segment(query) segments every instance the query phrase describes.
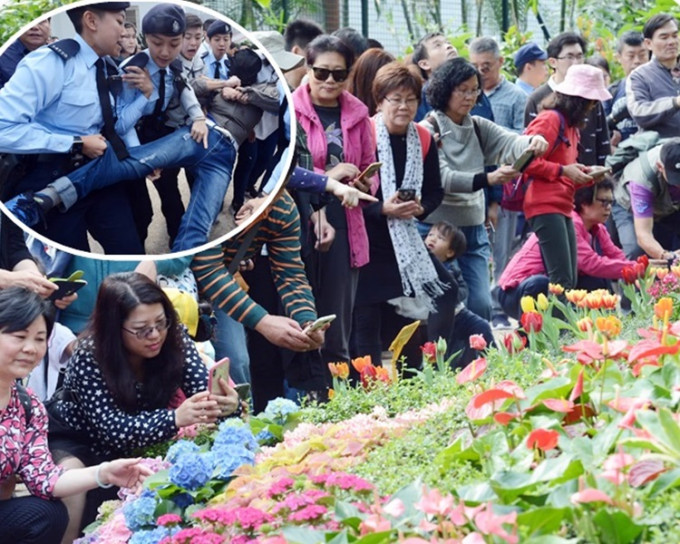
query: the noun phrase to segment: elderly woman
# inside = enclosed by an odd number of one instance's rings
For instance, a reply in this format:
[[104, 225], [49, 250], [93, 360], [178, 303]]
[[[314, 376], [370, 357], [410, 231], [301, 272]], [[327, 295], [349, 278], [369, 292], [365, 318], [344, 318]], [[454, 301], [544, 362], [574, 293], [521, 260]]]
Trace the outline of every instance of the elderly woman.
[[[490, 245], [485, 226], [485, 203], [484, 188], [509, 182], [519, 174], [511, 165], [525, 150], [532, 149], [537, 157], [545, 152], [548, 143], [541, 135], [523, 136], [509, 131], [483, 118], [470, 116], [470, 112], [478, 101], [482, 92], [480, 75], [475, 66], [460, 57], [445, 62], [432, 74], [426, 97], [435, 111], [421, 123], [439, 139], [439, 160], [444, 196], [442, 204], [426, 219], [429, 224], [444, 220], [453, 223], [466, 235], [467, 253], [458, 259], [463, 276], [469, 288], [468, 308], [489, 321], [491, 312], [489, 265]], [[491, 173], [485, 171], [486, 165], [503, 165]]]
[[428, 313], [435, 310], [434, 298], [443, 293], [443, 284], [439, 281], [437, 272], [417, 228], [416, 218], [423, 220], [441, 203], [443, 196], [436, 145], [429, 131], [413, 122], [421, 97], [421, 81], [419, 75], [400, 62], [393, 62], [384, 66], [378, 71], [373, 84], [373, 96], [379, 113], [373, 118], [378, 159], [382, 164], [380, 171], [380, 186], [376, 195], [380, 201], [365, 208], [366, 223], [369, 236], [371, 260], [361, 273], [355, 311], [353, 331], [357, 356], [370, 354], [373, 361], [379, 362], [382, 349], [381, 337], [391, 338], [405, 325], [417, 318], [426, 318]]
[[[24, 380], [39, 363], [47, 350], [47, 341], [52, 325], [49, 306], [36, 294], [24, 288], [12, 287], [0, 291], [0, 541], [54, 544], [62, 539], [68, 520], [64, 504], [58, 499], [99, 487], [134, 486], [150, 473], [149, 469], [138, 464], [138, 459], [114, 460], [101, 463], [94, 466], [66, 471], [54, 463], [47, 446], [48, 419], [45, 408], [35, 395], [18, 384], [17, 380]], [[15, 475], [19, 475], [31, 495], [20, 497], [12, 497]]]
[[[307, 51], [308, 81], [293, 93], [295, 112], [299, 122], [305, 132], [315, 171], [354, 186], [368, 193], [371, 187], [371, 179], [359, 178], [360, 174], [374, 159], [374, 140], [366, 106], [344, 89], [354, 56], [350, 48], [339, 38], [323, 35], [310, 42]], [[351, 322], [360, 270], [369, 261], [368, 238], [361, 208], [345, 209], [337, 198], [331, 197], [326, 207], [312, 215], [317, 241], [317, 249], [307, 263], [319, 315], [334, 314], [338, 316], [326, 333], [322, 356], [325, 362], [349, 361], [349, 341]], [[378, 181], [374, 178], [373, 193]]]

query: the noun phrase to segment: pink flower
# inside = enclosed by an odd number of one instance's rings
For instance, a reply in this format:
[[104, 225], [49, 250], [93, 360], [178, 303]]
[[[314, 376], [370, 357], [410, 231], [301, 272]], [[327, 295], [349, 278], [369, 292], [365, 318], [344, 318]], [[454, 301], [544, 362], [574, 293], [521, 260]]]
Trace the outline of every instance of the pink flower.
[[427, 514], [440, 515], [446, 515], [453, 506], [454, 498], [450, 493], [443, 497], [437, 489], [428, 490], [424, 485], [423, 487], [421, 500], [414, 504], [415, 508]]
[[467, 382], [474, 381], [484, 373], [487, 367], [487, 360], [483, 356], [470, 362], [456, 377], [457, 384], [462, 384]]
[[482, 334], [474, 334], [469, 336], [469, 344], [472, 349], [479, 351], [486, 349], [487, 345], [486, 341]]
[[462, 540], [461, 544], [486, 544], [484, 539], [482, 535], [478, 532], [474, 532], [469, 534]]
[[283, 477], [278, 480], [272, 484], [267, 492], [267, 497], [272, 498], [283, 494], [291, 488], [292, 488], [295, 482], [292, 478]]
[[132, 532], [127, 528], [123, 514], [121, 509], [119, 509], [116, 514], [112, 517], [110, 521], [100, 527], [96, 533], [99, 541], [113, 544], [126, 543], [132, 535]]
[[613, 501], [605, 492], [592, 488], [587, 488], [572, 495], [570, 499], [571, 503], [576, 505], [584, 503], [600, 502], [604, 502], [611, 505]]
[[288, 515], [288, 520], [296, 522], [305, 522], [317, 519], [327, 513], [327, 508], [324, 506], [315, 504], [307, 506], [302, 509], [292, 513]]
[[383, 511], [384, 513], [389, 515], [395, 518], [398, 518], [404, 514], [405, 510], [405, 506], [403, 502], [399, 499], [394, 499], [384, 506]]
[[540, 429], [540, 428], [532, 431], [528, 436], [526, 442], [527, 448], [532, 449], [535, 447], [545, 452], [555, 448], [557, 446], [559, 438], [559, 434], [556, 430]]
[[159, 526], [164, 526], [173, 524], [177, 524], [182, 522], [182, 517], [176, 514], [169, 513], [160, 516], [155, 523]]
[[389, 520], [383, 517], [378, 514], [372, 514], [363, 520], [360, 525], [360, 534], [365, 535], [371, 533], [389, 531], [391, 528], [391, 524]]
[[341, 489], [346, 490], [352, 489], [357, 492], [364, 491], [372, 491], [375, 487], [365, 480], [352, 474], [338, 472], [329, 474], [325, 484], [328, 486], [335, 486]]
[[[481, 533], [488, 535], [495, 535], [500, 537], [510, 544], [518, 544], [518, 539], [516, 532], [517, 511], [504, 515], [497, 515], [492, 510], [491, 503], [487, 503], [486, 508], [477, 513], [474, 519], [475, 524]], [[504, 524], [513, 525], [512, 533], [509, 533], [503, 526]]]

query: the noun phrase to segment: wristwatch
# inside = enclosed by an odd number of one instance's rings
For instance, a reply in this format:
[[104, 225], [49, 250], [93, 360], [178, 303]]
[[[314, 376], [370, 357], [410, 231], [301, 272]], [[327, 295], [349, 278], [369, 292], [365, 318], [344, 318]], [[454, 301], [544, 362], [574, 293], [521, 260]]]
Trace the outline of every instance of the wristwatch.
[[82, 154], [83, 150], [83, 141], [81, 137], [77, 136], [76, 135], [73, 139], [73, 143], [69, 152], [73, 155]]

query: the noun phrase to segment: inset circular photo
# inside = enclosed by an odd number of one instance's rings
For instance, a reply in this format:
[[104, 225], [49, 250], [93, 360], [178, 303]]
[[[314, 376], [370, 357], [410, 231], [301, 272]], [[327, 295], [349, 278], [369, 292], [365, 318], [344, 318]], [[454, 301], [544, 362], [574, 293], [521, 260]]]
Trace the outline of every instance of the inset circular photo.
[[290, 93], [282, 71], [303, 67], [304, 58], [284, 50], [283, 37], [276, 32], [249, 32], [221, 14], [187, 2], [138, 2], [76, 3], [51, 12], [21, 29], [0, 51], [0, 187], [3, 212], [41, 242], [71, 252], [105, 256], [178, 255], [193, 253], [225, 240], [246, 229], [276, 195], [294, 155], [284, 152], [295, 138], [295, 127], [284, 126]]

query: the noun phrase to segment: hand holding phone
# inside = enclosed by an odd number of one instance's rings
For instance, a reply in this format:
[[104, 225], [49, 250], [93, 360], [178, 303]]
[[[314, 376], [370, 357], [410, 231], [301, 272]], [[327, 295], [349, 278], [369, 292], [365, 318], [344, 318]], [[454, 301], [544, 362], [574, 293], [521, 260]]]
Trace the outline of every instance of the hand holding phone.
[[310, 324], [306, 326], [303, 332], [307, 334], [321, 329], [328, 324], [329, 324], [336, 318], [336, 314], [330, 314], [325, 316], [320, 317]]
[[382, 163], [380, 162], [374, 162], [369, 165], [358, 177], [358, 179], [362, 179], [366, 180], [371, 177], [381, 169]]
[[534, 150], [527, 150], [514, 162], [512, 166], [515, 171], [519, 172], [523, 172], [527, 168], [534, 158]]
[[81, 270], [76, 270], [67, 278], [49, 278], [50, 281], [58, 286], [58, 289], [52, 292], [48, 298], [50, 300], [54, 301], [71, 295], [83, 287], [87, 285], [87, 281], [82, 278], [84, 272]]
[[229, 358], [224, 358], [218, 362], [209, 370], [208, 389], [212, 394], [223, 395], [224, 393], [219, 384], [219, 379], [222, 378], [229, 384], [229, 374], [230, 362]]
[[415, 189], [400, 188], [397, 192], [399, 200], [406, 202], [414, 200], [416, 196], [416, 192]]

